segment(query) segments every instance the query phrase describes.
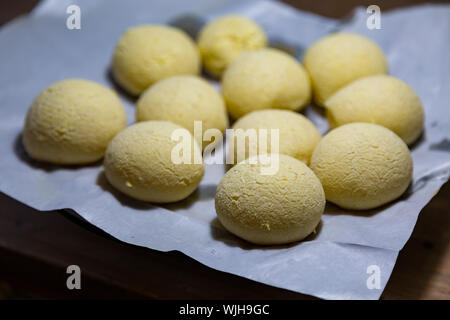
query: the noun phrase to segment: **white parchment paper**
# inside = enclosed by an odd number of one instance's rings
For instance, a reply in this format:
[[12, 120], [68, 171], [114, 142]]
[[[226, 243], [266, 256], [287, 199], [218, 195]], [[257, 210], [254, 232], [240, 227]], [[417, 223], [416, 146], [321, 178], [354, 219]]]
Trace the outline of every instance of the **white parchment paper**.
[[[62, 1], [47, 0], [42, 2], [30, 15], [17, 19], [0, 29], [0, 190], [37, 210], [71, 209], [87, 221], [122, 241], [162, 251], [178, 250], [210, 267], [274, 286], [329, 299], [378, 299], [387, 283], [398, 254], [410, 236], [420, 212], [450, 176], [450, 65], [448, 55], [450, 51], [450, 5], [426, 5], [382, 13], [382, 30], [368, 30], [366, 26], [367, 13], [364, 8], [356, 10], [352, 18], [340, 21], [298, 11], [283, 4], [269, 1], [199, 0], [186, 2], [181, 0], [159, 1], [132, 0]], [[25, 114], [34, 97], [48, 85], [66, 78], [86, 78], [117, 89], [127, 110], [128, 122], [134, 123], [134, 101], [115, 86], [109, 74], [111, 56], [117, 39], [127, 27], [144, 23], [169, 23], [183, 28], [193, 34], [206, 21], [222, 14], [231, 12], [242, 14], [257, 20], [267, 31], [272, 45], [289, 50], [299, 58], [309, 45], [324, 35], [337, 30], [347, 30], [364, 34], [378, 42], [387, 55], [391, 74], [406, 81], [418, 92], [426, 110], [426, 128], [423, 136], [412, 148], [414, 163], [414, 178], [412, 186], [401, 199], [379, 209], [365, 212], [350, 212], [328, 205], [317, 233], [303, 242], [287, 246], [261, 247], [244, 242], [225, 231], [215, 218], [214, 203], [215, 189], [225, 171], [221, 165], [209, 165], [197, 192], [183, 202], [162, 206], [156, 206], [132, 200], [113, 190], [105, 180], [100, 163], [86, 167], [68, 168], [41, 164], [28, 159], [21, 144], [21, 132]], [[81, 30], [67, 30], [66, 25], [66, 7], [75, 2], [82, 11]], [[377, 265], [381, 272], [381, 289], [368, 289], [367, 267]], [[329, 127], [320, 110], [310, 106], [304, 112], [325, 133]]]

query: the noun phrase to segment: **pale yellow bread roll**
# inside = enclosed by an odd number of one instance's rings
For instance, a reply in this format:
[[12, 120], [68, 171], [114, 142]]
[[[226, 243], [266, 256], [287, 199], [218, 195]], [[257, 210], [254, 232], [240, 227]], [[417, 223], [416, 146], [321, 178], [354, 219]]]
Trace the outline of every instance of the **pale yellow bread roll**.
[[314, 174], [303, 162], [286, 155], [279, 155], [279, 170], [273, 175], [261, 175], [261, 162], [254, 164], [249, 163], [252, 158], [238, 164], [227, 172], [218, 186], [215, 198], [215, 205], [217, 216], [224, 227], [232, 233], [252, 243], [266, 245], [283, 244], [301, 240], [311, 234], [319, 223], [325, 207], [325, 195], [319, 180]]
[[407, 146], [397, 135], [388, 129], [375, 124], [363, 123], [350, 123], [334, 129], [324, 136], [315, 149], [311, 158], [310, 167], [319, 178], [324, 188], [327, 200], [332, 202], [343, 208], [357, 210], [372, 209], [385, 204], [401, 196], [407, 188], [412, 178], [412, 159]]
[[232, 62], [241, 54], [245, 52], [262, 48], [267, 46], [267, 37], [264, 31], [258, 24], [251, 20], [242, 16], [232, 15], [228, 15], [219, 18], [209, 23], [203, 27], [199, 34], [198, 41], [198, 45], [203, 63], [208, 72], [217, 77], [221, 76], [231, 62]]
[[[137, 103], [136, 116], [137, 121], [158, 120], [163, 120], [170, 121], [184, 127], [194, 134], [194, 121], [201, 121], [203, 134], [207, 129], [217, 129], [223, 133], [228, 126], [228, 117], [223, 99], [219, 92], [207, 82], [199, 77], [191, 76], [175, 76], [163, 80], [157, 83], [142, 94]], [[199, 144], [202, 144], [202, 133], [198, 139]], [[203, 147], [204, 147], [210, 142], [205, 141]]]
[[28, 155], [36, 160], [58, 164], [76, 165], [94, 162], [102, 158], [109, 142], [114, 136], [126, 126], [126, 116], [125, 111], [116, 93], [109, 89], [95, 82], [79, 79], [69, 79], [55, 83], [41, 92], [33, 102], [28, 111], [25, 121], [23, 133], [23, 142]]
[[265, 109], [285, 109], [295, 111], [299, 111], [310, 101], [311, 89], [308, 75], [300, 63], [291, 56], [282, 51], [274, 49], [263, 49], [243, 54], [231, 64], [224, 74], [222, 80], [222, 91], [228, 110], [232, 117], [236, 119], [250, 112]]
[[158, 25], [140, 25], [129, 29], [122, 35], [117, 44], [114, 52], [112, 64], [112, 72], [115, 79], [126, 91], [132, 95], [138, 95], [154, 83], [165, 78], [176, 75], [187, 74], [196, 75], [199, 73], [201, 64], [198, 50], [192, 39], [183, 31], [173, 27]]
[[413, 143], [420, 135], [423, 129], [424, 117], [424, 111], [420, 99], [411, 87], [404, 82], [396, 78], [386, 75], [378, 75], [360, 79], [353, 82], [339, 90], [325, 102], [327, 113], [327, 117], [332, 128], [345, 124], [353, 122], [367, 122], [381, 125], [391, 130], [401, 137], [408, 144]]
[[322, 106], [326, 100], [339, 89], [357, 79], [371, 75], [387, 73], [387, 64], [386, 59], [382, 51], [375, 42], [363, 36], [350, 33], [334, 33], [319, 40], [310, 47], [305, 54], [303, 62], [311, 78], [314, 102]]
[[[194, 192], [203, 177], [204, 167], [201, 157], [201, 150], [191, 134], [184, 128], [170, 122], [162, 121], [147, 121], [135, 124], [120, 132], [109, 144], [105, 155], [104, 164], [105, 173], [108, 180], [116, 189], [131, 197], [139, 200], [157, 203], [165, 203], [174, 202], [184, 199]], [[171, 152], [179, 142], [171, 138], [174, 130], [182, 130], [188, 134], [191, 145], [190, 163], [175, 163]], [[200, 164], [195, 164], [194, 156], [201, 160]]]
[[[238, 162], [238, 157], [237, 153], [239, 141], [249, 140], [245, 147], [245, 158], [249, 157], [249, 144], [251, 140], [248, 129], [255, 129], [257, 138], [252, 141], [256, 141], [257, 149], [257, 154], [275, 152], [276, 148], [272, 146], [272, 141], [278, 144], [278, 153], [289, 155], [307, 164], [308, 164], [312, 153], [317, 144], [321, 138], [320, 133], [311, 121], [302, 115], [293, 111], [268, 109], [264, 110], [254, 111], [242, 117], [234, 123], [233, 127], [234, 131], [233, 136], [235, 140], [235, 144], [227, 144], [233, 147], [235, 154], [234, 161]], [[267, 148], [263, 148], [259, 142], [261, 129], [266, 130], [267, 138], [264, 140], [267, 141]], [[271, 133], [273, 129], [278, 130], [279, 139], [273, 138]], [[230, 147], [229, 152], [233, 152]], [[236, 129], [242, 129], [241, 131]]]

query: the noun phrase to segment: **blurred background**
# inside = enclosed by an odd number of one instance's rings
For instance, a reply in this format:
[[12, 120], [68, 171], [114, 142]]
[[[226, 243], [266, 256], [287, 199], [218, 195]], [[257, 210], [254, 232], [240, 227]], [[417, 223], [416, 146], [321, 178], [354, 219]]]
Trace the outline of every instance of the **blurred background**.
[[[203, 293], [208, 292], [209, 298], [276, 299], [305, 299], [310, 297], [260, 284], [235, 276], [212, 270], [176, 252], [163, 253], [124, 244], [95, 228], [64, 214], [57, 213], [39, 214], [34, 210], [0, 193], [0, 299], [27, 299], [132, 298], [172, 298], [185, 299], [206, 298]], [[390, 280], [381, 299], [450, 299], [450, 217], [449, 212], [450, 186], [447, 182], [440, 192], [423, 210], [410, 240], [401, 252]], [[346, 18], [355, 7], [376, 4], [384, 11], [429, 2], [418, 0], [400, 0], [378, 1], [347, 0], [335, 1], [285, 0], [288, 4], [299, 9], [334, 18]], [[15, 17], [29, 12], [38, 4], [37, 0], [0, 1], [0, 27]], [[83, 265], [83, 290], [68, 291], [65, 285], [66, 278], [65, 267], [75, 261]]]

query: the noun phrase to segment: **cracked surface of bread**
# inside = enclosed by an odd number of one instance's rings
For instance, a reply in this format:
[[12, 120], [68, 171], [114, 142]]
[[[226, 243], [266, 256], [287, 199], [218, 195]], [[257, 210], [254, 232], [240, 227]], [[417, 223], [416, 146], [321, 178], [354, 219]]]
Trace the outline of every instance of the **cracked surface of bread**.
[[236, 59], [241, 54], [247, 51], [256, 50], [267, 46], [267, 38], [264, 30], [258, 24], [251, 20], [242, 16], [234, 15], [227, 15], [219, 18], [207, 24], [200, 32], [198, 39], [198, 45], [204, 66], [213, 76], [220, 77], [230, 63]]
[[[320, 140], [321, 136], [319, 132], [312, 122], [301, 114], [287, 110], [281, 110], [269, 109], [267, 110], [261, 110], [252, 112], [242, 117], [234, 123], [233, 127], [235, 136], [244, 135], [246, 129], [256, 129], [258, 136], [257, 145], [259, 140], [259, 129], [267, 129], [267, 150], [258, 150], [258, 154], [265, 153], [271, 153], [272, 145], [271, 129], [279, 129], [279, 139], [273, 141], [278, 144], [278, 153], [289, 155], [303, 162], [308, 165], [312, 153], [317, 144]], [[236, 153], [239, 139], [235, 138], [235, 142], [233, 146], [235, 153], [235, 162], [238, 158]], [[249, 157], [249, 148], [246, 144], [245, 153], [245, 158]], [[244, 132], [239, 132], [235, 129], [243, 129]]]
[[349, 123], [356, 122], [367, 122], [381, 125], [391, 130], [401, 137], [408, 144], [413, 143], [420, 135], [423, 129], [424, 117], [424, 111], [420, 99], [411, 87], [399, 79], [386, 75], [377, 75], [360, 79], [344, 87], [338, 91], [326, 101], [325, 105], [328, 119], [332, 128]]
[[130, 95], [138, 95], [150, 86], [158, 81], [171, 76], [185, 74], [197, 75], [200, 71], [200, 56], [197, 47], [191, 38], [183, 31], [173, 27], [158, 25], [140, 25], [129, 29], [122, 35], [117, 44], [113, 55], [112, 68], [112, 72], [115, 79]]
[[95, 162], [102, 158], [108, 144], [113, 137], [126, 126], [126, 114], [121, 102], [116, 93], [109, 89], [95, 82], [81, 79], [67, 79], [53, 84], [41, 92], [33, 102], [28, 111], [25, 121], [23, 133], [23, 140], [26, 151], [35, 160], [59, 164], [75, 165]]
[[253, 111], [265, 109], [285, 109], [295, 111], [301, 110], [310, 100], [311, 94], [311, 90], [309, 77], [302, 65], [295, 58], [280, 50], [267, 48], [245, 53], [235, 60], [225, 72], [222, 81], [222, 91], [228, 111], [235, 120], [246, 114]]
[[310, 167], [319, 178], [324, 188], [327, 200], [332, 202], [343, 208], [357, 210], [372, 209], [388, 203], [402, 195], [407, 188], [412, 178], [412, 158], [408, 148], [401, 138], [388, 129], [375, 124], [363, 123], [350, 123], [334, 129], [324, 136], [312, 154]]
[[[198, 77], [192, 76], [175, 76], [162, 80], [148, 89], [142, 94], [137, 103], [136, 115], [137, 121], [158, 120], [170, 121], [184, 127], [194, 134], [194, 121], [201, 121], [203, 133], [209, 129], [217, 129], [223, 133], [228, 126], [228, 117], [223, 99], [219, 92], [206, 81]], [[205, 147], [209, 142], [197, 141]], [[198, 140], [202, 137], [196, 137]]]
[[261, 163], [251, 164], [249, 160], [239, 163], [227, 172], [218, 186], [215, 198], [215, 206], [218, 217], [223, 226], [232, 233], [252, 243], [267, 245], [282, 244], [301, 240], [308, 236], [316, 227], [320, 221], [325, 205], [325, 195], [319, 180], [314, 174], [303, 162], [286, 155], [279, 155], [279, 170], [273, 175], [261, 175]]
[[382, 51], [375, 42], [363, 36], [351, 33], [336, 33], [324, 37], [313, 44], [306, 52], [304, 56], [303, 63], [311, 78], [311, 82], [313, 90], [313, 98], [316, 104], [323, 105], [326, 100], [338, 90], [344, 86], [360, 78], [377, 74], [383, 74], [387, 73], [387, 64], [386, 59]]
[[[120, 132], [109, 144], [105, 155], [104, 164], [105, 173], [108, 180], [116, 189], [129, 196], [139, 200], [157, 203], [166, 203], [179, 201], [187, 197], [195, 191], [204, 174], [204, 163], [194, 164], [194, 156], [201, 160], [201, 150], [192, 136], [186, 129], [170, 122], [162, 121], [148, 121], [135, 124]], [[191, 152], [191, 164], [184, 163], [176, 164], [172, 159], [172, 149], [179, 143], [171, 139], [172, 133], [179, 129], [184, 130], [190, 136]]]

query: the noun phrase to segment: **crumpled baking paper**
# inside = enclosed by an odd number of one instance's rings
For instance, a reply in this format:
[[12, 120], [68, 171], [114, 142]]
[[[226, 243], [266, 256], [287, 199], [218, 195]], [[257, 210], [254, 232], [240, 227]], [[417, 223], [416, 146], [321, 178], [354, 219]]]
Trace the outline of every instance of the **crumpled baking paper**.
[[[448, 55], [450, 51], [450, 5], [426, 5], [381, 13], [381, 30], [370, 30], [365, 26], [369, 14], [361, 7], [348, 19], [338, 21], [299, 11], [278, 2], [223, 0], [213, 2], [205, 0], [189, 1], [140, 1], [63, 1], [44, 0], [30, 15], [15, 20], [0, 29], [0, 175], [0, 191], [38, 210], [71, 209], [88, 222], [125, 242], [161, 251], [178, 250], [209, 267], [271, 285], [327, 299], [378, 299], [389, 278], [398, 254], [412, 233], [418, 214], [450, 177], [450, 65]], [[134, 100], [115, 87], [109, 72], [111, 57], [117, 39], [127, 27], [145, 23], [170, 23], [194, 34], [203, 23], [219, 15], [232, 12], [248, 16], [262, 25], [269, 35], [271, 44], [289, 51], [300, 58], [305, 49], [320, 37], [338, 30], [354, 31], [374, 39], [386, 53], [391, 74], [404, 80], [416, 90], [426, 110], [425, 133], [412, 149], [414, 164], [414, 179], [411, 187], [401, 199], [379, 209], [365, 212], [350, 212], [328, 204], [317, 233], [302, 242], [285, 246], [262, 247], [249, 244], [226, 232], [215, 217], [214, 204], [215, 189], [225, 171], [222, 165], [209, 165], [197, 192], [184, 201], [175, 204], [156, 206], [132, 200], [113, 190], [106, 181], [100, 163], [86, 167], [68, 168], [37, 163], [28, 158], [21, 143], [21, 132], [25, 114], [34, 97], [48, 85], [66, 78], [88, 78], [118, 90], [127, 111], [129, 124], [134, 122]], [[81, 30], [69, 30], [66, 26], [68, 4], [77, 4], [81, 9]], [[309, 106], [304, 113], [316, 123], [322, 133], [328, 130], [327, 124], [320, 109]]]

